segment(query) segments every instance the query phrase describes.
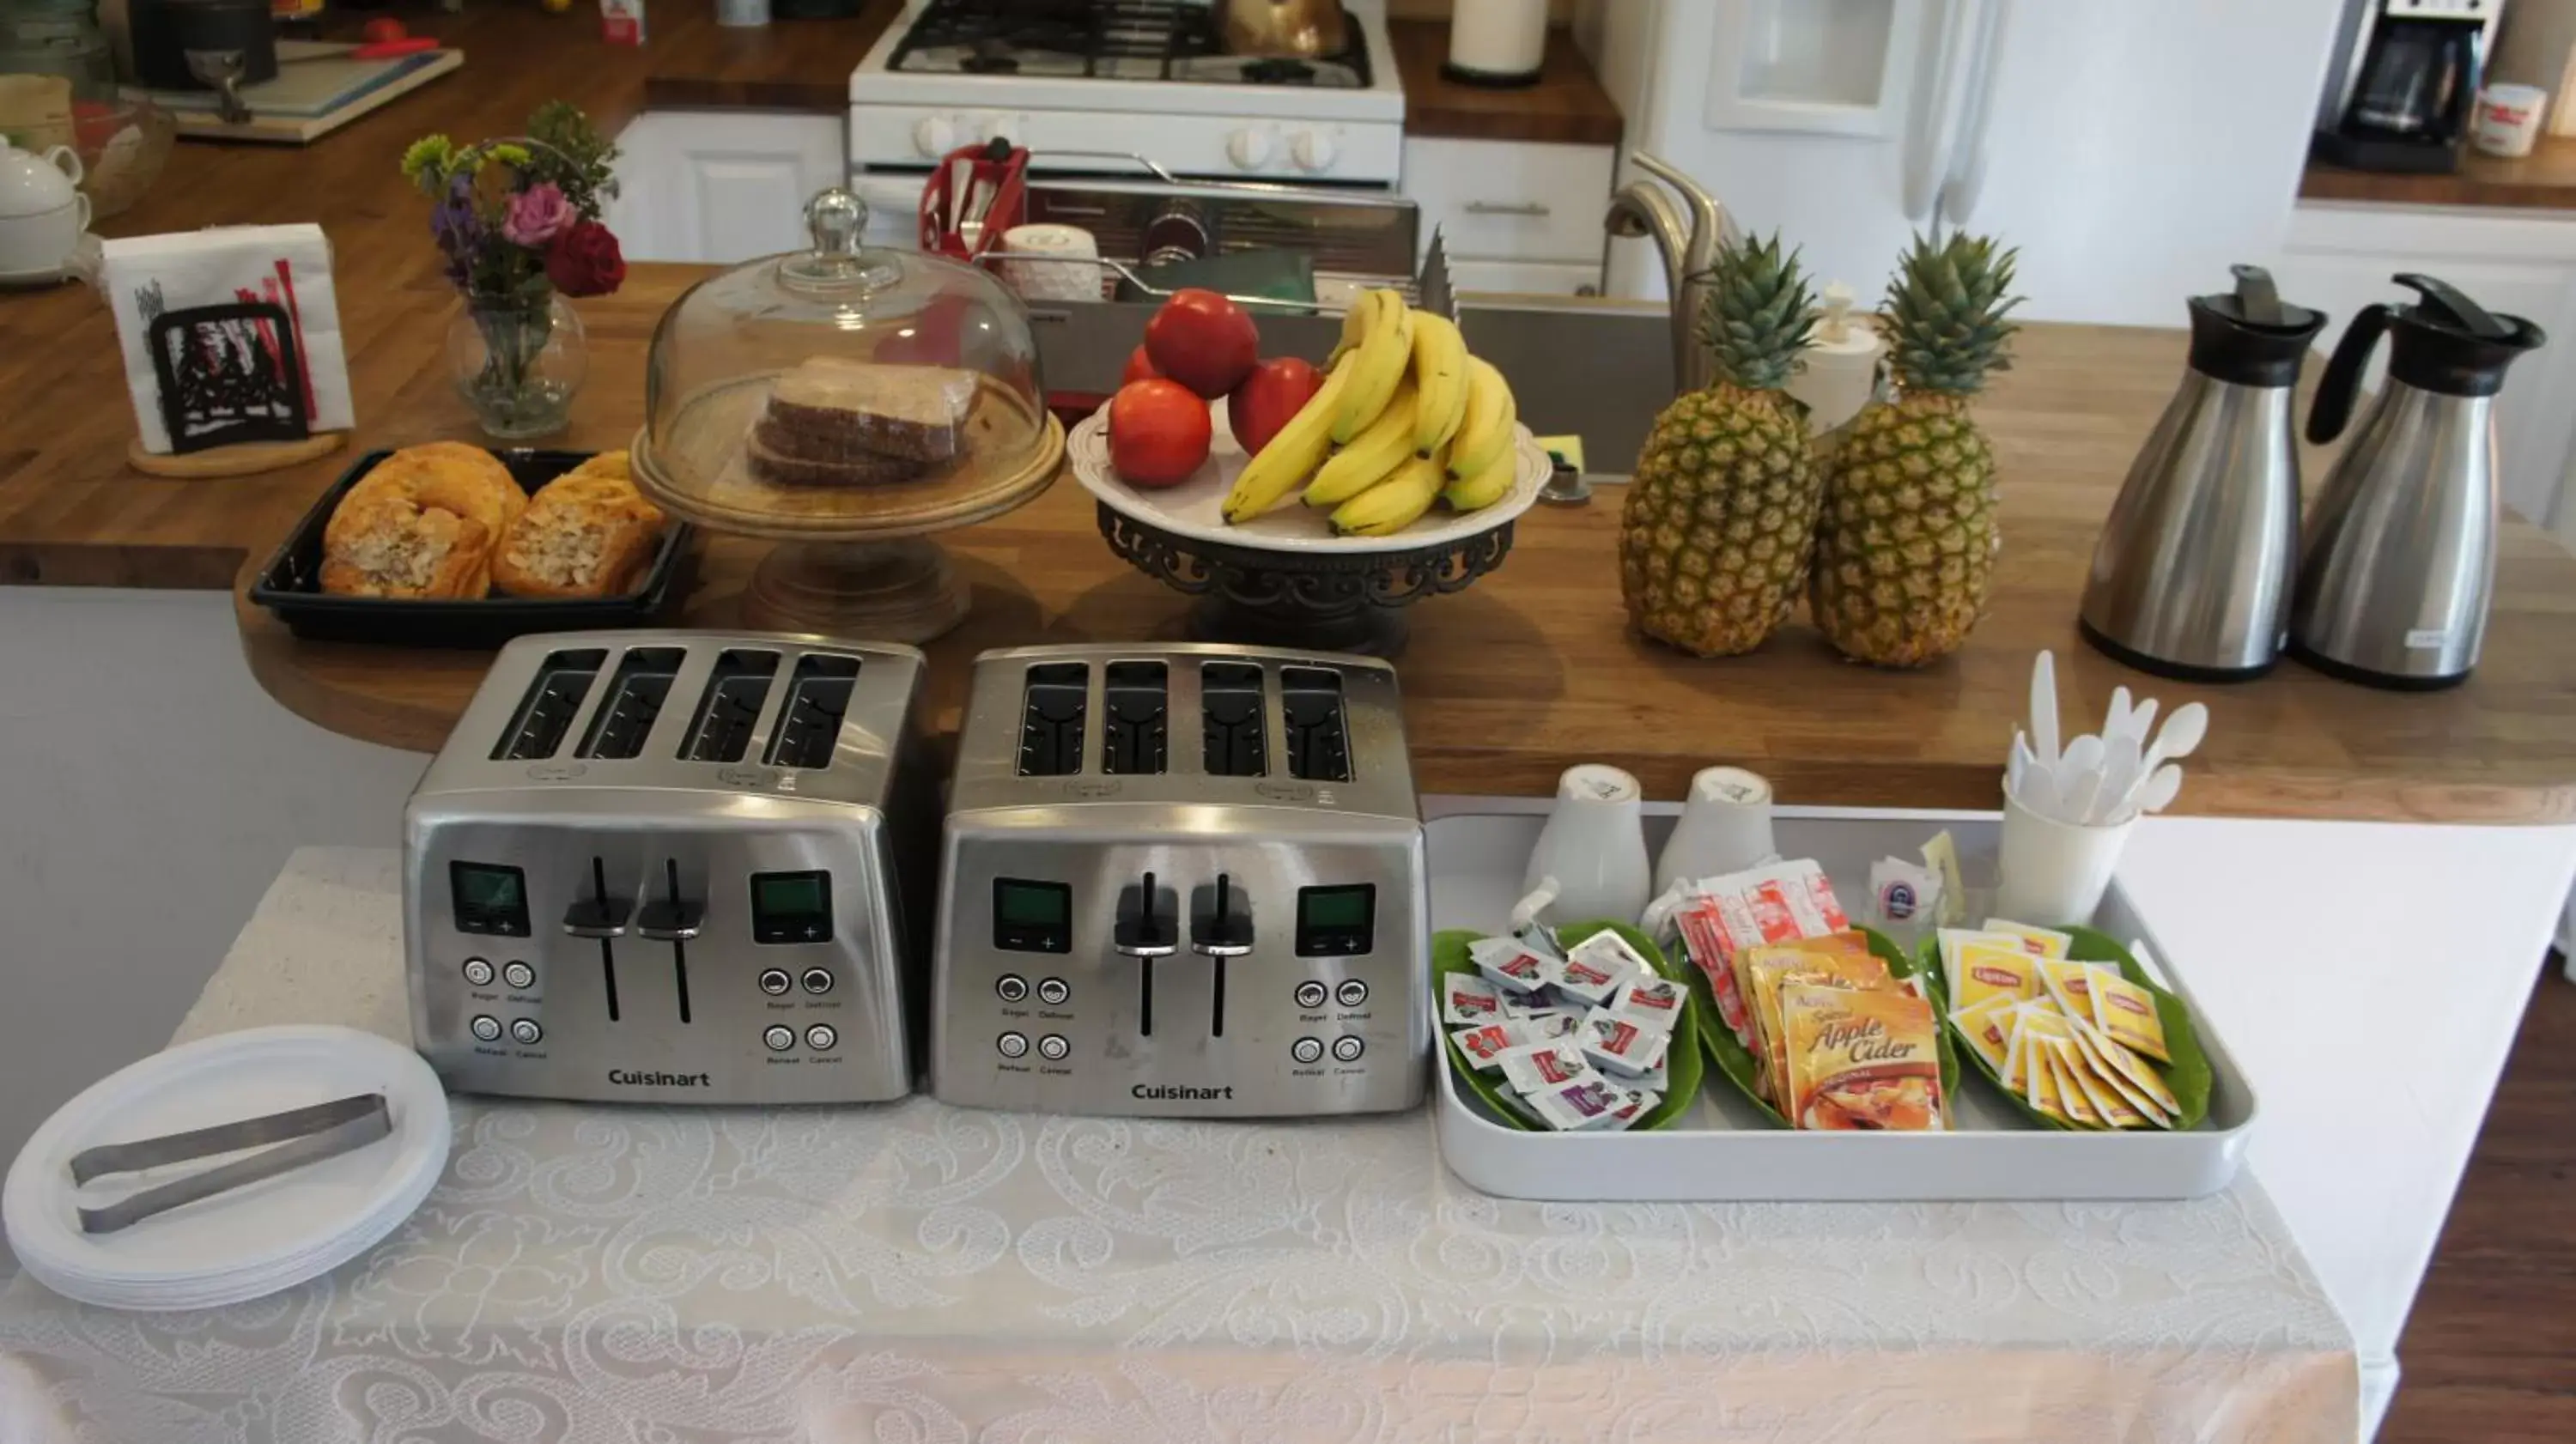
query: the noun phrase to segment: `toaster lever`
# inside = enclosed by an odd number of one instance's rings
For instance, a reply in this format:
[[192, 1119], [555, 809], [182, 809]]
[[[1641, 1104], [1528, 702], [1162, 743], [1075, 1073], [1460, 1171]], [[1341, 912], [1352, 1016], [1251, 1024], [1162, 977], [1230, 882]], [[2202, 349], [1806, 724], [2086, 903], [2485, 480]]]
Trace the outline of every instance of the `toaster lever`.
[[1128, 898], [1122, 898], [1113, 930], [1112, 945], [1114, 951], [1125, 956], [1147, 959], [1172, 955], [1177, 949], [1176, 929], [1163, 908], [1154, 873], [1146, 872]]
[[576, 937], [610, 939], [625, 935], [631, 905], [624, 899], [591, 898], [578, 900], [567, 908], [563, 921], [564, 932]]
[[704, 908], [697, 903], [675, 900], [657, 900], [646, 904], [636, 915], [636, 931], [641, 938], [658, 941], [688, 941], [700, 936]]
[[1253, 949], [1253, 926], [1249, 912], [1238, 912], [1234, 906], [1229, 875], [1220, 873], [1213, 888], [1213, 907], [1206, 913], [1193, 920], [1191, 947], [1198, 954], [1218, 959], [1249, 955]]

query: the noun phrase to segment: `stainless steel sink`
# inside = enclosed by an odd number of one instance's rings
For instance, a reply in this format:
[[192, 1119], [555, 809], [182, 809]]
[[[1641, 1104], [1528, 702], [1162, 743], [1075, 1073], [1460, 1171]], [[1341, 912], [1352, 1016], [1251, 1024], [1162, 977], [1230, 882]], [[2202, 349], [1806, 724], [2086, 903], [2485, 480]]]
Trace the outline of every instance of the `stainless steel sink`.
[[[1669, 317], [1663, 305], [1609, 300], [1467, 293], [1459, 298], [1460, 323], [1471, 350], [1500, 369], [1513, 387], [1522, 421], [1538, 436], [1581, 436], [1587, 472], [1595, 481], [1626, 479], [1657, 414], [1674, 396]], [[1046, 383], [1051, 392], [1106, 395], [1116, 389], [1121, 369], [1155, 308], [1141, 303], [1087, 303], [1037, 305], [1031, 309]], [[1264, 316], [1260, 320], [1266, 353], [1322, 359], [1339, 335], [1338, 316]]]

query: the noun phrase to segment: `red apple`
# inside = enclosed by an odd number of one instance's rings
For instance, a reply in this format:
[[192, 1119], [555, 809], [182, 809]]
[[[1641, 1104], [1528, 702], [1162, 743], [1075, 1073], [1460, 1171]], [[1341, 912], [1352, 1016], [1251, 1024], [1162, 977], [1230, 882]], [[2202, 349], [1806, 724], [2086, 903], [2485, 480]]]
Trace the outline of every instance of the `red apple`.
[[1296, 357], [1280, 357], [1261, 362], [1229, 395], [1229, 428], [1247, 455], [1258, 453], [1322, 388], [1324, 377], [1311, 363]]
[[1188, 388], [1170, 379], [1150, 378], [1123, 385], [1110, 402], [1108, 429], [1112, 465], [1122, 478], [1139, 487], [1155, 488], [1172, 486], [1188, 479], [1207, 460], [1213, 428], [1208, 405]]
[[1242, 382], [1258, 361], [1259, 337], [1252, 319], [1231, 301], [1212, 291], [1194, 288], [1179, 290], [1156, 314], [1145, 329], [1144, 348], [1154, 367], [1209, 401], [1226, 394]]
[[1131, 353], [1122, 372], [1121, 386], [1140, 380], [1162, 378], [1165, 374], [1156, 368], [1145, 347], [1140, 344]]

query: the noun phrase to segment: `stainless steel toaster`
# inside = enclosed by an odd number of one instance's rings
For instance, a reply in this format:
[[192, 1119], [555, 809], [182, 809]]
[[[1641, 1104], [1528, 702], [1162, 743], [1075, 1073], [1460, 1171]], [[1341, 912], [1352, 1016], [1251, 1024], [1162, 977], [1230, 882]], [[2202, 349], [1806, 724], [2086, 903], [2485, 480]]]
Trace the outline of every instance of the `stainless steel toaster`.
[[507, 645], [406, 805], [404, 906], [407, 970], [415, 1044], [449, 1085], [462, 1091], [572, 1099], [723, 1103], [868, 1102], [907, 1094], [915, 1069], [938, 790], [918, 740], [923, 657], [913, 649], [788, 635], [632, 631], [535, 635]]
[[1244, 647], [1083, 645], [989, 651], [976, 661], [945, 823], [930, 1007], [932, 1091], [949, 1103], [1101, 1114], [1210, 1117], [1334, 1114], [1408, 1109], [1425, 1095], [1430, 1039], [1425, 851], [1392, 666], [1363, 658]]

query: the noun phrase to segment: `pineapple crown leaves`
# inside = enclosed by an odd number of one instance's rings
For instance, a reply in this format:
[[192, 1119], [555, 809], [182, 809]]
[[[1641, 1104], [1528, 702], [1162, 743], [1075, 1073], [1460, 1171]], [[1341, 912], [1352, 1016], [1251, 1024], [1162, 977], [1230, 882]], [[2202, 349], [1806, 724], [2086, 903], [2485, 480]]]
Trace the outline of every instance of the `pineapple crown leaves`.
[[1906, 388], [1965, 396], [1981, 390], [1988, 373], [2010, 367], [2003, 346], [2019, 327], [2003, 318], [2022, 298], [2009, 295], [2018, 250], [2001, 248], [1995, 239], [1955, 232], [1937, 245], [1918, 232], [1889, 285], [1884, 307], [1891, 336], [1891, 364], [1899, 383]]
[[1701, 340], [1713, 353], [1717, 377], [1751, 390], [1780, 390], [1817, 322], [1812, 295], [1796, 249], [1783, 254], [1776, 231], [1769, 239], [1733, 239], [1720, 248], [1711, 270], [1711, 288], [1703, 311]]

